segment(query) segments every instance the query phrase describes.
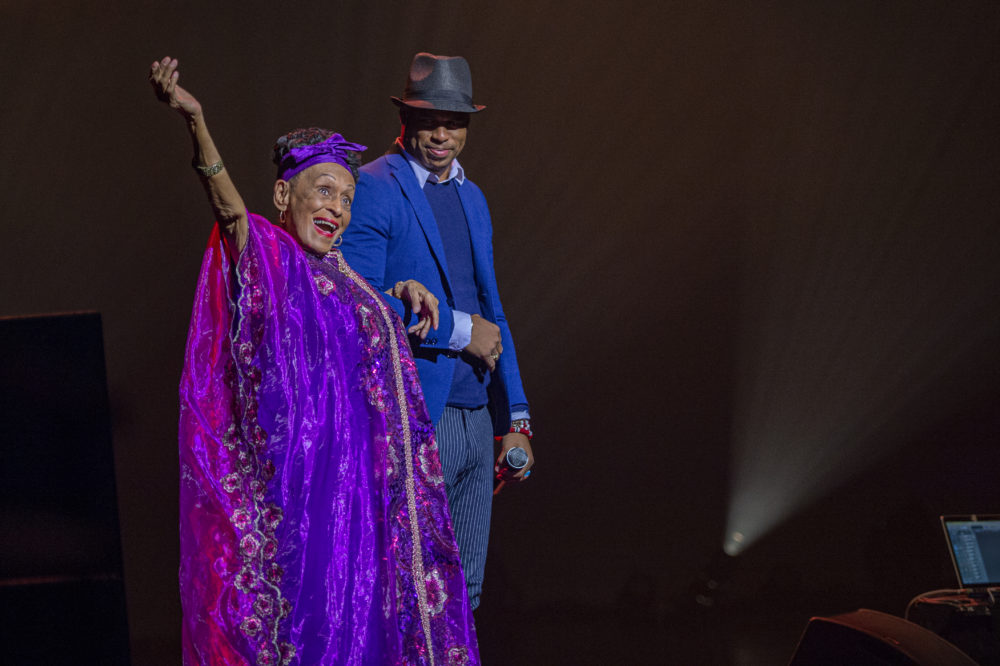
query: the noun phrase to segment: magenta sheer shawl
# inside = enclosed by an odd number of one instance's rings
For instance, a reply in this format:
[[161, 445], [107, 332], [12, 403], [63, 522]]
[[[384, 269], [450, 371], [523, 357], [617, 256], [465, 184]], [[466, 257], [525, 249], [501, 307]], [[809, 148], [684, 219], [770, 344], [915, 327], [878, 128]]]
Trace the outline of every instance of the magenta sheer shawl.
[[479, 664], [475, 632], [449, 516], [435, 441], [402, 325], [376, 292], [349, 268], [337, 250], [320, 259], [304, 251], [287, 233], [259, 217], [250, 215], [248, 243], [235, 267], [229, 259], [217, 228], [210, 237], [197, 287], [180, 389], [180, 588], [183, 611], [184, 664]]

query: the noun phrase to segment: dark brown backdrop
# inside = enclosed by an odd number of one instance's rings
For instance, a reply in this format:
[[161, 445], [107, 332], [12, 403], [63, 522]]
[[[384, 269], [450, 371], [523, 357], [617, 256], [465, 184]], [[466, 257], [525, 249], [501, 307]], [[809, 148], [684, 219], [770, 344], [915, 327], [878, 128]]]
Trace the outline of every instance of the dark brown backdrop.
[[[791, 618], [793, 636], [809, 614], [870, 606], [898, 614], [911, 595], [949, 583], [947, 558], [933, 519], [940, 511], [997, 509], [994, 485], [975, 471], [997, 463], [998, 319], [1000, 5], [990, 0], [568, 3], [392, 2], [92, 3], [7, 1], [0, 4], [0, 170], [5, 227], [0, 253], [0, 316], [92, 309], [103, 313], [134, 662], [176, 664], [179, 608], [176, 592], [176, 388], [195, 277], [212, 219], [189, 163], [190, 149], [180, 120], [155, 102], [144, 78], [150, 61], [166, 54], [181, 59], [182, 82], [200, 97], [225, 160], [252, 209], [271, 215], [269, 150], [275, 137], [294, 126], [328, 125], [382, 153], [399, 127], [388, 96], [399, 93], [413, 52], [464, 54], [472, 64], [477, 100], [489, 108], [474, 120], [462, 162], [492, 204], [499, 280], [536, 421], [538, 466], [529, 486], [504, 492], [499, 501], [482, 628], [485, 652], [516, 633], [538, 642], [539, 663], [558, 663], [552, 655], [644, 655], [642, 641], [664, 641], [708, 563], [721, 549], [731, 495], [747, 501], [778, 488], [757, 510], [763, 527], [724, 588], [732, 604], [753, 607], [766, 591], [796, 598], [805, 615]], [[594, 639], [604, 619], [636, 616], [651, 628], [628, 639]], [[903, 566], [883, 564], [898, 549]]]

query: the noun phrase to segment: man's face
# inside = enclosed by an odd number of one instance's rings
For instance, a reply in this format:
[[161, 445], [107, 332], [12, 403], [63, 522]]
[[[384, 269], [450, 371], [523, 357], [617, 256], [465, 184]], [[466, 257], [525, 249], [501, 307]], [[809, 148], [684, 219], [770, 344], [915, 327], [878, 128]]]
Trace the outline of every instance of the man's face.
[[435, 174], [441, 179], [445, 179], [449, 174], [452, 161], [457, 157], [465, 145], [469, 120], [469, 113], [407, 108], [403, 116], [403, 144], [408, 153], [414, 157], [423, 167]]

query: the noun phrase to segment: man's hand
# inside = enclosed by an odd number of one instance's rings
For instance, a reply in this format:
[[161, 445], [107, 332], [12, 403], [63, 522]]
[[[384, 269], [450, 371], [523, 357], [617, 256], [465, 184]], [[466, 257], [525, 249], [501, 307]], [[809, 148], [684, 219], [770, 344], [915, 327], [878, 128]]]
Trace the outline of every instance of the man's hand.
[[418, 336], [421, 340], [425, 340], [431, 328], [437, 331], [439, 323], [439, 301], [425, 286], [413, 279], [401, 282], [397, 282], [389, 293], [409, 305], [413, 313], [419, 316], [419, 322], [408, 329], [409, 334]]
[[465, 352], [481, 360], [491, 371], [495, 370], [496, 362], [502, 352], [500, 330], [498, 326], [476, 314], [471, 315], [472, 325], [471, 341], [464, 349]]
[[519, 482], [524, 480], [527, 472], [531, 469], [534, 463], [534, 458], [529, 438], [523, 434], [518, 432], [516, 433], [509, 433], [502, 438], [501, 443], [501, 452], [497, 459], [495, 470], [498, 470], [504, 459], [508, 450], [515, 447], [520, 447], [524, 449], [528, 456], [528, 461], [526, 465], [515, 474], [505, 474], [501, 479], [508, 482], [512, 481]]

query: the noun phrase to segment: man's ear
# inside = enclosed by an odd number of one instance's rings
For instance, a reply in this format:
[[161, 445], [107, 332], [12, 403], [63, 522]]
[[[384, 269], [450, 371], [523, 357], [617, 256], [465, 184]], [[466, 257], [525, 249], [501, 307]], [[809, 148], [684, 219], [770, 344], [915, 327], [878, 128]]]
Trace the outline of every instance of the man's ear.
[[284, 212], [289, 206], [291, 186], [289, 182], [280, 179], [275, 182], [273, 200], [275, 206], [279, 211]]
[[406, 128], [408, 120], [408, 107], [402, 106], [399, 109], [400, 131], [399, 139], [403, 140], [405, 136], [406, 132]]

